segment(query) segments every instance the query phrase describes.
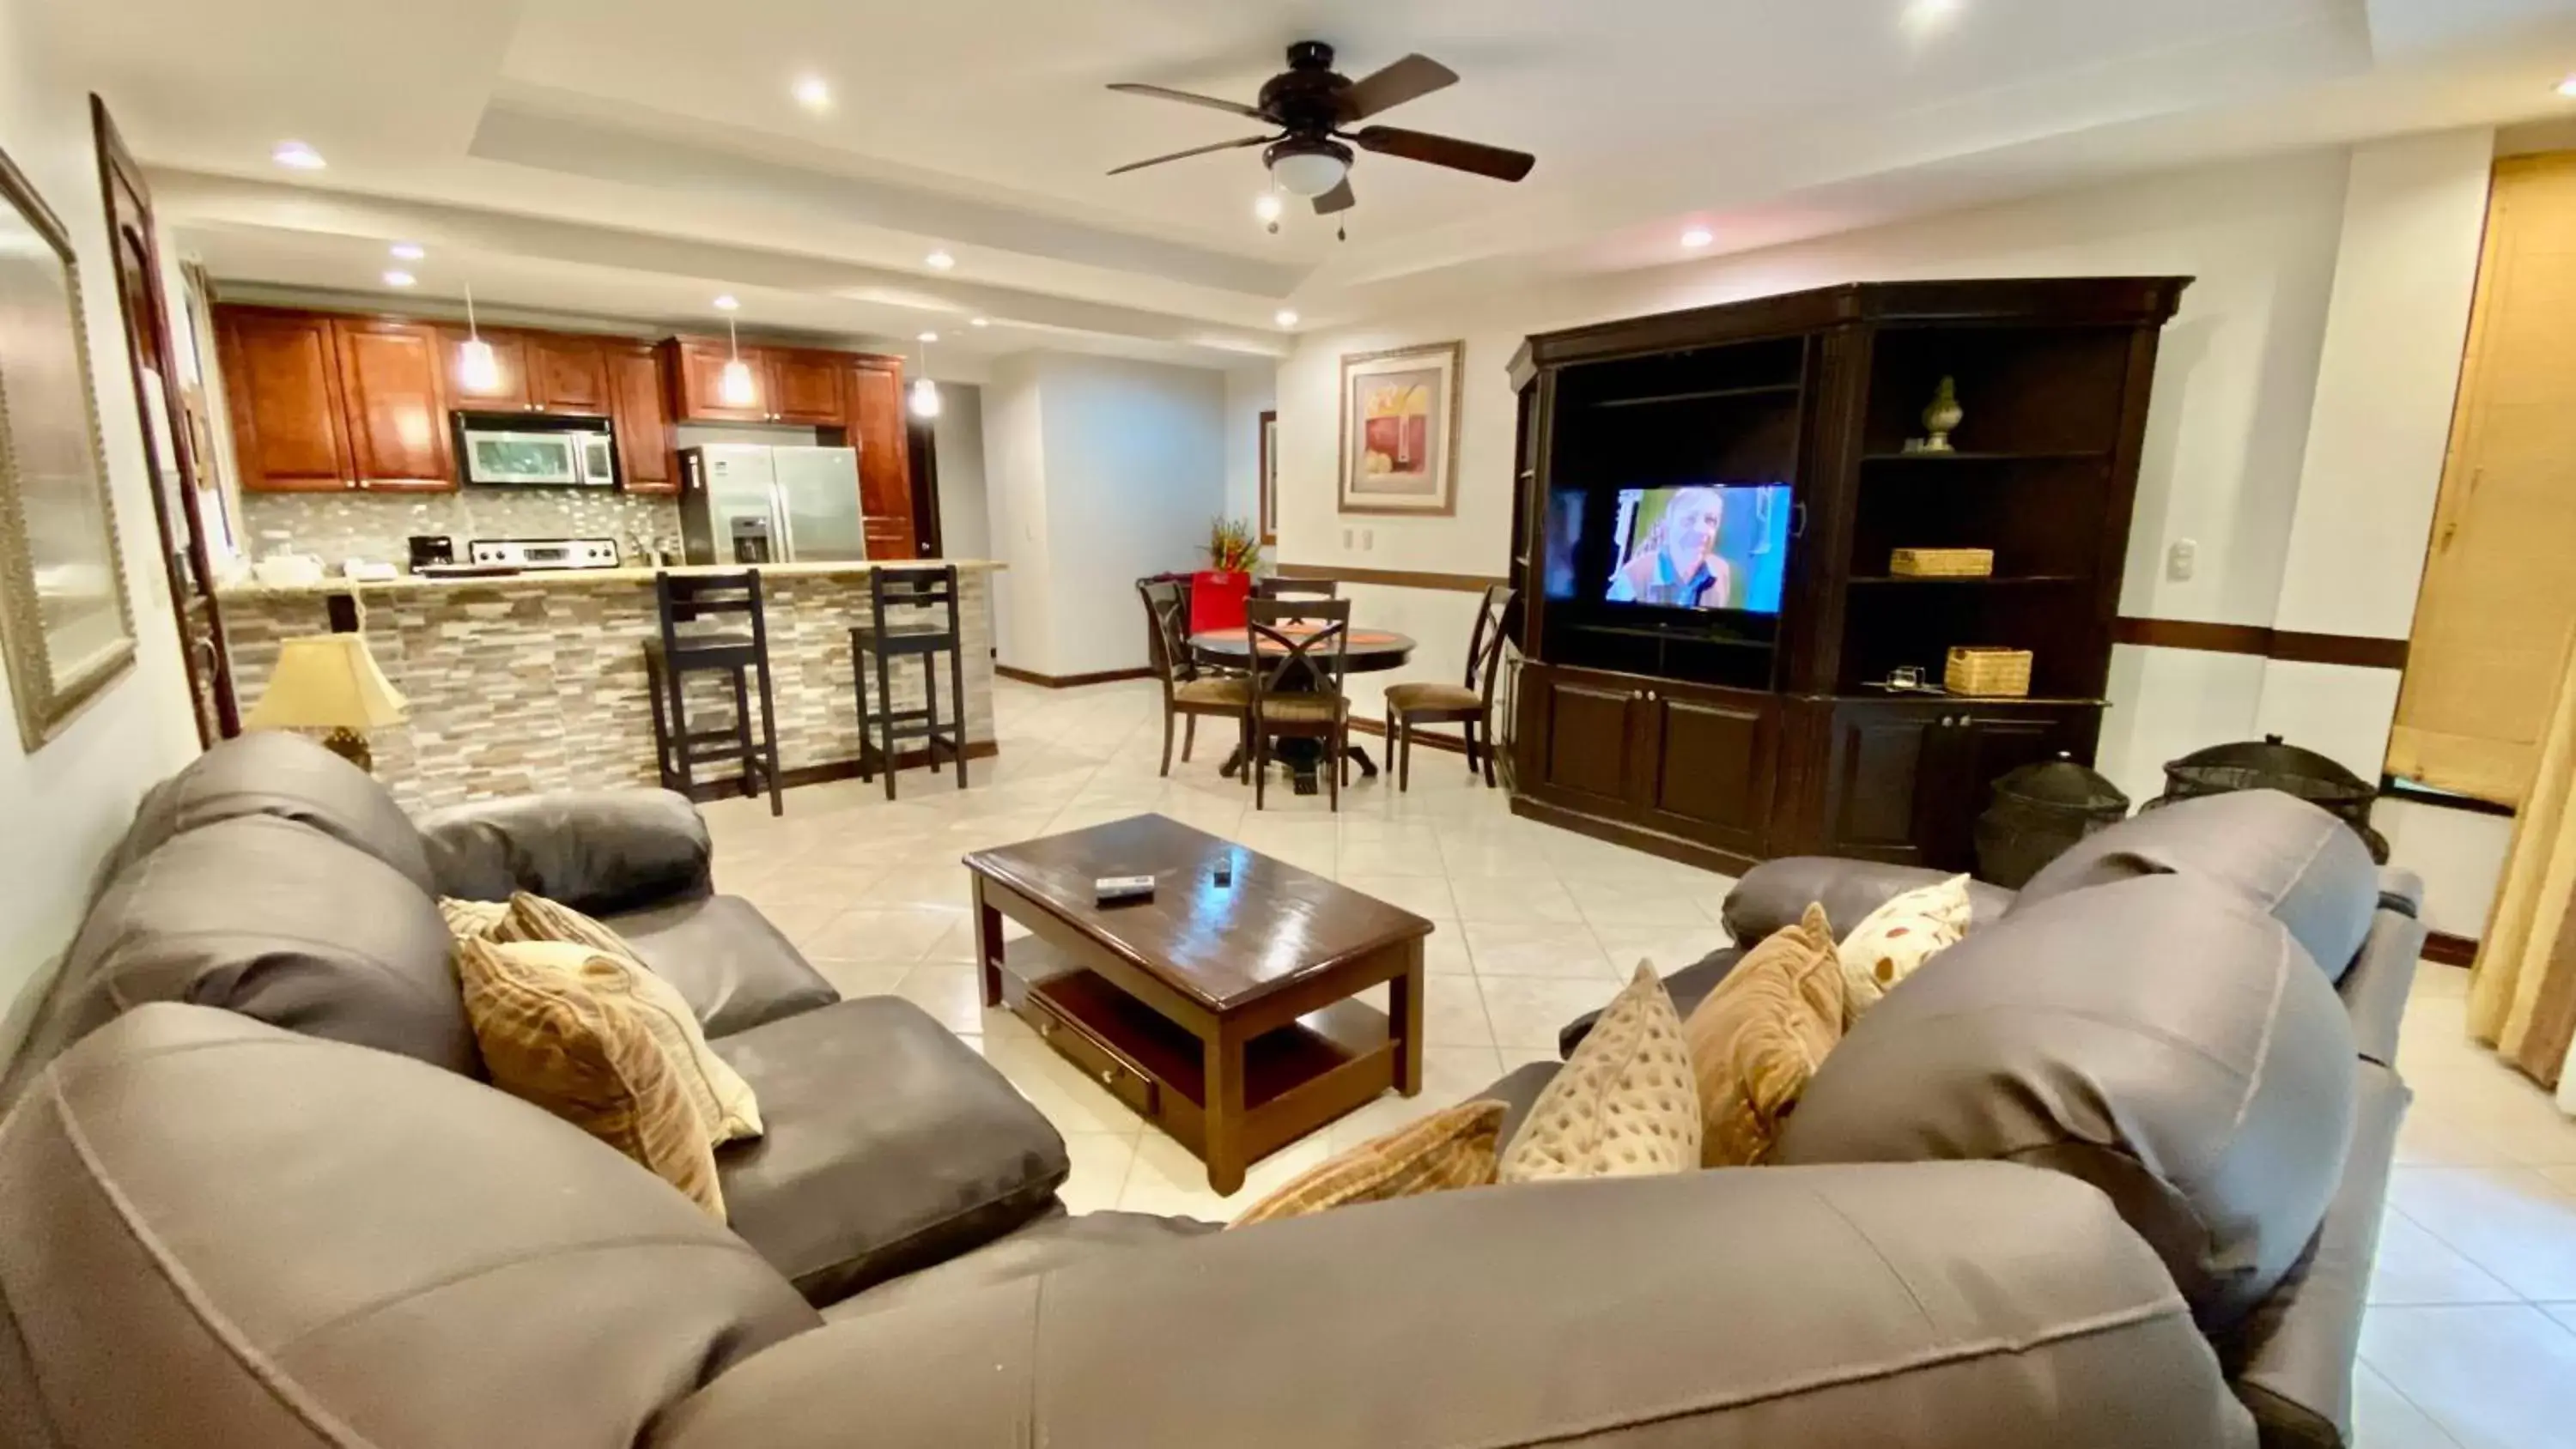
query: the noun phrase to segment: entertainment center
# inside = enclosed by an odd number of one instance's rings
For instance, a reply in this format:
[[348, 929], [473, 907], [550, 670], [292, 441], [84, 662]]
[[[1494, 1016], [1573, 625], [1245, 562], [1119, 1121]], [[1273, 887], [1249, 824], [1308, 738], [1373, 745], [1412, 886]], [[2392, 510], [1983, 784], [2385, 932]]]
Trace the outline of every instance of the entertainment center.
[[[1531, 336], [1510, 365], [1519, 400], [1511, 579], [1521, 598], [1510, 758], [1515, 813], [1733, 873], [1776, 855], [1829, 854], [1967, 871], [1974, 865], [1971, 831], [1996, 777], [2063, 752], [2089, 764], [2096, 748], [2159, 336], [2189, 278], [2087, 278], [1848, 285]], [[2026, 651], [2027, 694], [2008, 698], [1948, 693], [1939, 687], [1953, 647]], [[1981, 572], [1898, 572], [1899, 550], [1979, 550], [1942, 564]]]

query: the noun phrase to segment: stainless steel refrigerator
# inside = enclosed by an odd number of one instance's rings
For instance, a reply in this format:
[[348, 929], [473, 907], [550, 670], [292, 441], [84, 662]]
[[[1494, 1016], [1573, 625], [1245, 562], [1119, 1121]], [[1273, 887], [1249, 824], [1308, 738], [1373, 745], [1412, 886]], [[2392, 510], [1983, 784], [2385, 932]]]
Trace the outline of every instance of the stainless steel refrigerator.
[[681, 450], [684, 489], [680, 506], [687, 559], [693, 563], [842, 561], [867, 559], [867, 544], [855, 450], [849, 448], [745, 445], [708, 445]]

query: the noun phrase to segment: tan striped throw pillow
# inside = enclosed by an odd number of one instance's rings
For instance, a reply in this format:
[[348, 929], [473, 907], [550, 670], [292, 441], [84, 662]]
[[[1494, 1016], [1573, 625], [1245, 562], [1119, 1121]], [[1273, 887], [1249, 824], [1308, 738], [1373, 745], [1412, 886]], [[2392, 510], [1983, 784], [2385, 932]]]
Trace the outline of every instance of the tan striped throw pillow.
[[702, 1027], [678, 990], [649, 969], [613, 929], [560, 902], [522, 892], [514, 894], [503, 917], [487, 935], [497, 942], [550, 942], [579, 944], [595, 954], [584, 970], [604, 984], [623, 990], [651, 1009], [655, 1034], [682, 1070], [691, 1096], [716, 1144], [760, 1137], [765, 1130], [754, 1093], [746, 1081], [708, 1045]]
[[1675, 1173], [1695, 1169], [1701, 1156], [1700, 1100], [1676, 1011], [1653, 965], [1641, 962], [1631, 983], [1605, 1008], [1593, 1029], [1542, 1092], [1503, 1155], [1497, 1178], [1502, 1183]]
[[1684, 1023], [1706, 1131], [1701, 1163], [1708, 1167], [1756, 1165], [1767, 1157], [1784, 1122], [1819, 1064], [1840, 1040], [1844, 1023], [1845, 980], [1830, 924], [1820, 904], [1810, 904], [1799, 923], [1782, 928], [1753, 948]]
[[451, 935], [460, 939], [491, 936], [509, 913], [509, 903], [441, 897], [437, 903], [443, 920]]
[[455, 947], [458, 973], [468, 1018], [494, 1085], [577, 1126], [668, 1181], [721, 1222], [726, 1216], [711, 1140], [672, 1063], [632, 995], [602, 990], [563, 963], [563, 952], [591, 953], [579, 946], [464, 940]]
[[1335, 1207], [1490, 1184], [1495, 1180], [1499, 1130], [1508, 1108], [1499, 1101], [1476, 1101], [1438, 1112], [1415, 1123], [1351, 1149], [1297, 1177], [1240, 1215], [1231, 1228], [1316, 1213]]

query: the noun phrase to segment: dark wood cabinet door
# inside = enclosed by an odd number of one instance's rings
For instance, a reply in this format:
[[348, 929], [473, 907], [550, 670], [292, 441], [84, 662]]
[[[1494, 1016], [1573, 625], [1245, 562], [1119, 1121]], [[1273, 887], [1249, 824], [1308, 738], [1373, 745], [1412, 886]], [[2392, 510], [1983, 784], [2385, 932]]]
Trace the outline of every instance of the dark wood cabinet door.
[[2090, 761], [2099, 715], [2094, 709], [1991, 706], [1965, 706], [1947, 715], [1929, 753], [1921, 793], [1920, 843], [1925, 863], [1940, 870], [1975, 871], [1974, 824], [1992, 803], [1994, 782], [2015, 769], [2063, 754]]
[[1974, 823], [1991, 802], [1993, 783], [2011, 770], [2065, 753], [2079, 760], [2091, 759], [2101, 717], [2098, 707], [1949, 702], [1847, 704], [1835, 712], [1827, 800], [1827, 852], [1959, 872], [1975, 871]]
[[618, 452], [622, 487], [631, 493], [675, 493], [679, 491], [666, 411], [667, 392], [656, 351], [648, 345], [607, 345], [602, 352], [608, 378], [610, 409]]
[[341, 318], [332, 323], [355, 478], [359, 487], [372, 490], [446, 491], [456, 488], [443, 394], [437, 330], [425, 325], [375, 319]]
[[601, 345], [591, 339], [530, 333], [526, 345], [530, 400], [539, 410], [604, 416], [610, 412], [611, 392]]
[[242, 488], [249, 491], [309, 491], [349, 489], [356, 476], [347, 440], [333, 326], [328, 316], [244, 308], [218, 308], [219, 347], [224, 364]]
[[528, 369], [528, 340], [520, 333], [481, 328], [478, 336], [493, 349], [497, 365], [497, 381], [490, 389], [473, 389], [461, 372], [464, 345], [474, 334], [464, 328], [440, 328], [440, 360], [450, 407], [461, 410], [493, 412], [524, 411], [533, 408]]
[[669, 367], [674, 421], [770, 422], [770, 396], [756, 350], [747, 350], [741, 355], [751, 371], [755, 392], [751, 403], [735, 407], [722, 401], [722, 373], [733, 352], [724, 344], [682, 339], [665, 344], [665, 360]]
[[900, 559], [916, 557], [917, 541], [904, 415], [903, 384], [899, 368], [864, 364], [848, 370], [847, 419], [851, 445], [856, 448], [871, 558]]
[[822, 427], [841, 427], [848, 421], [840, 376], [848, 364], [842, 355], [762, 349], [769, 387], [769, 405], [771, 421]]
[[1937, 771], [1946, 718], [1959, 712], [1952, 706], [1872, 703], [1842, 707], [1834, 713], [1827, 769], [1825, 853], [1909, 865], [1928, 865], [1920, 841], [1922, 783], [1929, 754]]
[[1777, 706], [1772, 696], [1669, 687], [1649, 690], [1643, 705], [1633, 794], [1649, 824], [1673, 834], [1736, 853], [1759, 856], [1768, 838], [1775, 777]]
[[1540, 789], [1561, 804], [1598, 814], [1625, 817], [1633, 813], [1633, 757], [1636, 729], [1632, 711], [1642, 702], [1642, 690], [1553, 671], [1537, 687], [1544, 693], [1538, 704], [1541, 728], [1536, 751]]

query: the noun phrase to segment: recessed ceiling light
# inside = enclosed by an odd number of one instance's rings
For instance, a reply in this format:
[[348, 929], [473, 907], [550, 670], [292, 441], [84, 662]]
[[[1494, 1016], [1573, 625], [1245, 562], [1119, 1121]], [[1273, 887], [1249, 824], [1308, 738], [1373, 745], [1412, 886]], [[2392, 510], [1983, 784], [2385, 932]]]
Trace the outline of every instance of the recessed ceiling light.
[[2560, 96], [2576, 99], [2576, 75], [2572, 75], [2555, 86], [2556, 91]]
[[1296, 326], [1300, 320], [1300, 315], [1293, 309], [1282, 308], [1274, 314], [1274, 321], [1279, 327], [1286, 328]]
[[917, 335], [917, 340], [922, 343], [935, 343], [939, 341], [939, 334], [935, 331], [925, 331]]
[[383, 280], [389, 287], [404, 288], [413, 286], [416, 282], [415, 276], [408, 272], [397, 270], [388, 270], [383, 275]]
[[737, 299], [729, 293], [715, 297], [712, 305], [718, 310], [728, 312], [737, 311], [740, 305]]
[[944, 250], [934, 250], [925, 257], [925, 264], [933, 270], [944, 271], [951, 269], [956, 265], [955, 257]]
[[1680, 242], [1683, 247], [1694, 249], [1703, 248], [1712, 244], [1714, 240], [1713, 232], [1704, 227], [1690, 227], [1681, 234]]
[[983, 317], [970, 318], [970, 326], [977, 328], [984, 328], [991, 325], [990, 319]]
[[1956, 18], [1962, 7], [1962, 0], [1910, 0], [1903, 14], [1903, 24], [1918, 35], [1928, 34], [1943, 28]]
[[792, 88], [792, 94], [795, 100], [807, 110], [818, 113], [830, 110], [833, 104], [833, 97], [828, 83], [822, 77], [809, 75], [796, 80]]
[[390, 255], [399, 260], [415, 262], [425, 259], [426, 254], [425, 249], [415, 244], [405, 243], [395, 243], [390, 248]]
[[278, 144], [272, 153], [272, 158], [277, 164], [300, 170], [321, 170], [328, 164], [321, 154], [308, 144], [300, 141], [289, 140]]

